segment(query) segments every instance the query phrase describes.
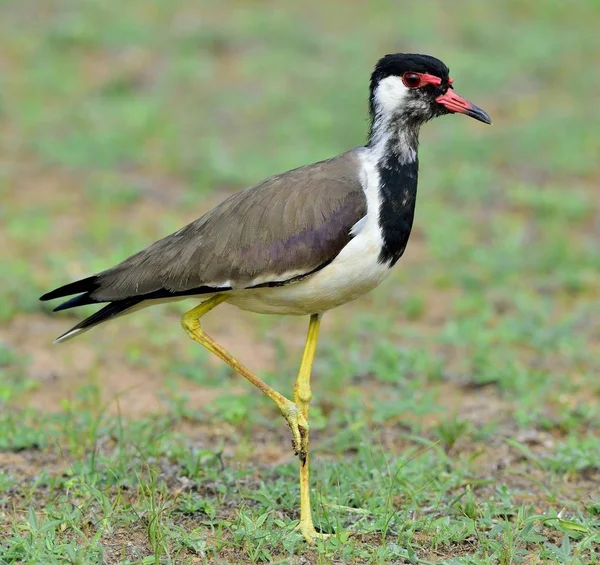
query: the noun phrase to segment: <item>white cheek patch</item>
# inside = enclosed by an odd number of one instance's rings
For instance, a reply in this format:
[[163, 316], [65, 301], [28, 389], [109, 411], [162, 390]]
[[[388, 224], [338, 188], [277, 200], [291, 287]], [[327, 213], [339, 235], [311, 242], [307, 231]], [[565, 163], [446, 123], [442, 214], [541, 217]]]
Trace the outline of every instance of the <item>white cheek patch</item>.
[[375, 91], [375, 99], [376, 105], [382, 113], [391, 114], [404, 104], [409, 90], [403, 83], [400, 77], [394, 76], [388, 76], [380, 81]]

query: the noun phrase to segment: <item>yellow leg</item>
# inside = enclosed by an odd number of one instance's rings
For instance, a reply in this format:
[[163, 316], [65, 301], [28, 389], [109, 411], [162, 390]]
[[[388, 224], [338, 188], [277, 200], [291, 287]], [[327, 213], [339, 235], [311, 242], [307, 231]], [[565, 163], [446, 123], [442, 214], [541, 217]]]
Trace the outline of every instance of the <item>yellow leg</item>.
[[248, 369], [234, 358], [221, 346], [201, 329], [199, 319], [227, 299], [225, 294], [220, 294], [206, 301], [183, 315], [181, 322], [184, 329], [189, 337], [216, 355], [242, 376], [262, 391], [265, 395], [276, 403], [291, 429], [294, 452], [303, 460], [305, 459], [305, 450], [303, 437], [308, 437], [308, 425], [305, 416], [295, 403], [286, 398], [255, 375]]
[[[304, 418], [308, 422], [309, 405], [312, 397], [310, 382], [311, 373], [318, 337], [321, 314], [313, 314], [310, 319], [309, 327], [301, 364], [294, 389], [294, 401], [301, 411]], [[303, 442], [299, 463], [300, 479], [300, 521], [298, 528], [309, 544], [313, 543], [316, 538], [326, 538], [330, 535], [320, 533], [315, 530], [312, 518], [310, 496], [309, 465], [309, 431], [308, 425], [302, 438]]]
[[311, 398], [310, 378], [320, 324], [320, 314], [311, 315], [308, 333], [301, 365], [294, 389], [294, 402], [290, 401], [259, 378], [239, 362], [202, 330], [199, 319], [227, 299], [225, 294], [212, 297], [182, 316], [182, 326], [191, 339], [197, 342], [216, 355], [242, 376], [262, 391], [265, 395], [276, 403], [291, 429], [295, 454], [299, 456], [300, 474], [300, 489], [301, 505], [299, 529], [309, 544], [317, 538], [325, 538], [329, 535], [318, 533], [314, 527], [311, 514], [308, 451], [309, 438], [308, 411]]

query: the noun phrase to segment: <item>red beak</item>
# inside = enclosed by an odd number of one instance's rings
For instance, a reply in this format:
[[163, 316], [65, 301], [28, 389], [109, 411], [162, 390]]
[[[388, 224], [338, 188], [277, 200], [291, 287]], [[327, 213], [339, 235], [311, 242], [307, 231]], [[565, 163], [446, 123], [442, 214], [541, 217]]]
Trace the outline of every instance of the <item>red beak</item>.
[[436, 98], [436, 101], [441, 104], [451, 112], [464, 114], [477, 120], [487, 124], [492, 124], [491, 120], [488, 114], [480, 108], [454, 92], [453, 88], [449, 88], [446, 93]]

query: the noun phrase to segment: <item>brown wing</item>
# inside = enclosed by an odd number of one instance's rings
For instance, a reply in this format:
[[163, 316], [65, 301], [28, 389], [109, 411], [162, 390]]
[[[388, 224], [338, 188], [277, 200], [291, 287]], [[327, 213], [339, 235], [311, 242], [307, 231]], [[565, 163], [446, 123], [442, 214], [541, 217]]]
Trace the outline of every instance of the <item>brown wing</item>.
[[197, 220], [178, 231], [158, 241], [94, 278], [97, 286], [89, 296], [95, 301], [112, 301], [152, 294], [159, 296], [179, 295], [200, 287], [221, 287], [239, 289], [261, 284], [278, 283], [306, 275], [331, 261], [351, 239], [350, 230], [355, 223], [366, 215], [366, 201], [359, 179], [359, 165], [355, 152], [351, 151], [336, 158], [300, 168], [268, 179], [234, 195]]

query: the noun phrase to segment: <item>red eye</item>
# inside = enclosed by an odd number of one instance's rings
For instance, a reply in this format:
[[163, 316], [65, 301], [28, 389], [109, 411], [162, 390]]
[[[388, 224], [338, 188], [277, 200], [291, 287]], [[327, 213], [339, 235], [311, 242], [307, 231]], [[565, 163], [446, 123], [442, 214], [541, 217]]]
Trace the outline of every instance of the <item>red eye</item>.
[[425, 83], [422, 79], [421, 75], [417, 73], [411, 72], [407, 72], [402, 75], [402, 81], [404, 85], [408, 88], [416, 88], [421, 86]]

